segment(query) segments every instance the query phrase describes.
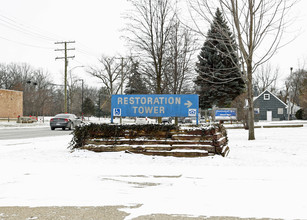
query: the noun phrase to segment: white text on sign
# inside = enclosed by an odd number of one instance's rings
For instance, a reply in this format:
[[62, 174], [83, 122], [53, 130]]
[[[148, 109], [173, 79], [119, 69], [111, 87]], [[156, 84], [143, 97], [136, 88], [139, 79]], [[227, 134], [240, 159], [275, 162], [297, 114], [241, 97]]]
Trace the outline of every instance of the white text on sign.
[[180, 105], [181, 103], [181, 98], [179, 97], [154, 97], [156, 98], [150, 97], [119, 97], [117, 100], [118, 103], [116, 104], [121, 105], [140, 105], [138, 104], [147, 105], [162, 105], [167, 104], [171, 105], [175, 104]]

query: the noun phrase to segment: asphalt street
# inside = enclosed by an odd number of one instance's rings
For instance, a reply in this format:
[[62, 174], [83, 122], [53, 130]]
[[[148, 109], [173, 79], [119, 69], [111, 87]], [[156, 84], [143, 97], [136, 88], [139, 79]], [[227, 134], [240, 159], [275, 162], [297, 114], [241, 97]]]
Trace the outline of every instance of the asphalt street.
[[57, 129], [52, 131], [50, 128], [51, 127], [37, 127], [35, 128], [24, 128], [4, 129], [0, 129], [0, 140], [22, 139], [31, 138], [46, 137], [50, 136], [51, 137], [56, 136], [67, 135], [71, 134], [72, 131], [68, 130]]

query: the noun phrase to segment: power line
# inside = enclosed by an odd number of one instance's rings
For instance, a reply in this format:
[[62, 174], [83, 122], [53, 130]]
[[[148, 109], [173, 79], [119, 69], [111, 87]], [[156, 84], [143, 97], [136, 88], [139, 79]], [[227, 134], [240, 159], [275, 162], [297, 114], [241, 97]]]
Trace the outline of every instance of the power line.
[[[37, 39], [45, 41], [51, 41], [53, 42], [58, 40], [59, 39], [65, 39], [49, 32], [47, 32], [36, 27], [30, 25], [26, 25], [19, 21], [15, 18], [9, 17], [0, 13], [0, 26], [10, 29], [13, 31], [21, 33], [26, 35], [37, 41]], [[96, 58], [100, 56], [99, 53], [85, 45], [79, 42], [78, 45], [80, 45], [76, 49], [77, 52], [84, 55], [91, 57]], [[49, 49], [54, 49], [49, 47], [38, 46], [31, 44], [26, 43], [23, 37], [23, 41], [12, 40], [12, 38], [10, 37], [0, 37], [2, 39], [13, 42], [14, 43], [22, 45], [36, 48]]]
[[[42, 49], [55, 49], [50, 47], [45, 46], [41, 46], [37, 44], [36, 44], [38, 40], [45, 41], [49, 41], [48, 45], [52, 40], [52, 42], [56, 41], [56, 38], [49, 36], [41, 31], [34, 27], [35, 28], [28, 26], [30, 25], [25, 25], [13, 18], [0, 14], [0, 26], [11, 30], [12, 31], [18, 32], [28, 36], [28, 40], [30, 36], [30, 38], [35, 40], [35, 44], [31, 43], [27, 43], [27, 39], [26, 41], [24, 36], [21, 42], [21, 40], [14, 40], [16, 33], [12, 38], [11, 36], [7, 37], [3, 36], [4, 35], [0, 36], [1, 39], [17, 44], [24, 46]], [[19, 35], [16, 36], [20, 36], [20, 33]]]
[[8, 22], [0, 18], [0, 25], [4, 26], [5, 27], [15, 31], [20, 32], [27, 35], [32, 37], [32, 38], [45, 40], [48, 41], [54, 41], [54, 39], [50, 38], [40, 34], [24, 28], [14, 24]]
[[[51, 41], [54, 42], [60, 39], [68, 39], [66, 38], [55, 34], [39, 28], [32, 25], [26, 24], [22, 21], [18, 20], [18, 19], [11, 16], [7, 16], [0, 11], [0, 27], [2, 27], [11, 30], [11, 33], [15, 32], [22, 33], [20, 34], [11, 36], [7, 34], [5, 30], [1, 33], [6, 33], [6, 35], [1, 34], [0, 39], [14, 43], [20, 45], [34, 48], [45, 49], [49, 50], [55, 48], [48, 47], [46, 43]], [[75, 50], [78, 54], [86, 56], [91, 58], [95, 58], [95, 60], [100, 57], [100, 52], [95, 49], [88, 47], [88, 45], [79, 42]], [[64, 49], [56, 49], [56, 51], [64, 51]], [[63, 57], [58, 57], [55, 59], [66, 59]], [[24, 36], [21, 38], [16, 38], [16, 36]], [[35, 40], [35, 42], [31, 43], [30, 40]], [[38, 43], [38, 40], [42, 42]], [[74, 58], [72, 57], [66, 57], [69, 58]], [[72, 50], [71, 49], [66, 50]], [[57, 42], [60, 43], [62, 42]]]
[[50, 47], [46, 47], [34, 45], [21, 42], [13, 40], [0, 36], [1, 39], [17, 44], [29, 47], [37, 48], [42, 49], [49, 49], [47, 50], [54, 49]]
[[[48, 41], [53, 41], [53, 42], [60, 38], [63, 38], [56, 35], [38, 28], [33, 26], [23, 24], [16, 19], [0, 14], [0, 21], [2, 21], [0, 24], [15, 31], [17, 31], [31, 36], [37, 38]], [[51, 36], [49, 35], [53, 35], [53, 37]]]

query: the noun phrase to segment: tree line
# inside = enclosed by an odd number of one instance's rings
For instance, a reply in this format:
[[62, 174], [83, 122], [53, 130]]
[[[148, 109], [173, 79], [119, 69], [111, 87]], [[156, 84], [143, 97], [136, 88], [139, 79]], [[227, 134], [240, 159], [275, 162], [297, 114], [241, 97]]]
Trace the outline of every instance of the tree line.
[[[264, 66], [283, 44], [283, 33], [290, 24], [286, 19], [289, 11], [297, 0], [282, 0], [270, 1], [266, 0], [254, 1], [250, 0], [246, 1], [224, 0], [213, 1], [203, 0], [187, 0], [191, 22], [186, 22], [185, 15], [181, 9], [181, 1], [171, 0], [129, 0], [132, 6], [125, 16], [127, 22], [124, 29], [124, 37], [131, 52], [129, 56], [115, 56], [101, 55], [97, 66], [90, 66], [86, 68], [87, 73], [101, 80], [103, 86], [98, 90], [92, 89], [86, 86], [85, 98], [89, 106], [96, 106], [100, 110], [109, 111], [111, 94], [119, 94], [154, 93], [158, 94], [169, 93], [173, 94], [196, 93], [200, 94], [200, 104], [202, 108], [219, 107], [228, 107], [232, 105], [243, 105], [243, 99], [247, 99], [248, 103], [247, 117], [249, 130], [249, 140], [255, 139], [254, 130], [254, 121], [253, 100], [255, 89], [259, 90], [272, 88], [277, 78], [276, 73], [271, 70], [263, 70]], [[35, 96], [30, 97], [28, 103], [35, 97], [40, 107], [32, 111], [33, 105], [25, 112], [40, 111], [51, 114], [51, 109], [47, 108], [47, 103], [52, 103], [52, 100], [62, 101], [61, 88], [48, 82], [48, 86], [38, 83], [35, 87], [25, 83], [28, 79], [26, 73], [25, 78], [20, 85], [22, 89], [34, 92], [39, 90]], [[304, 91], [305, 79], [297, 83], [294, 70], [285, 86], [285, 90], [278, 92], [283, 100], [287, 99], [303, 105], [302, 91]], [[72, 79], [70, 83], [70, 112], [80, 112], [80, 103], [74, 100], [80, 100], [80, 85]], [[39, 73], [43, 76], [49, 75], [41, 70], [33, 70], [29, 77], [38, 77]], [[2, 80], [0, 86], [8, 88], [8, 84]], [[210, 24], [209, 29], [202, 24]], [[2, 67], [10, 69], [10, 64]], [[296, 85], [300, 85], [300, 89], [296, 89]], [[47, 77], [45, 81], [51, 80]]]
[[[0, 63], [0, 88], [12, 90], [23, 91], [23, 113], [27, 116], [31, 115], [34, 116], [52, 116], [56, 114], [64, 112], [64, 98], [63, 85], [54, 83], [51, 75], [49, 72], [42, 69], [37, 69], [25, 63], [12, 63], [8, 64]], [[79, 82], [77, 78], [70, 77], [69, 81], [70, 81], [68, 88], [68, 102], [69, 112], [79, 115], [81, 115], [82, 111], [81, 101], [82, 91], [81, 83]], [[95, 106], [99, 97], [98, 95], [100, 91], [94, 88], [91, 88], [85, 85], [83, 93], [84, 93], [84, 105], [85, 113], [91, 114], [95, 114]], [[98, 112], [103, 116], [103, 111]]]

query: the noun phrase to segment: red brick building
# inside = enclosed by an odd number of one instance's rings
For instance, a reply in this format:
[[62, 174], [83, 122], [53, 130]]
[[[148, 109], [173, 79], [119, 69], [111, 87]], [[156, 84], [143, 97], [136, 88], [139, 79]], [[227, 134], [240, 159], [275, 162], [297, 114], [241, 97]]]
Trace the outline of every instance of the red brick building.
[[2, 89], [0, 89], [0, 118], [16, 118], [23, 115], [23, 92], [21, 91], [17, 91]]

